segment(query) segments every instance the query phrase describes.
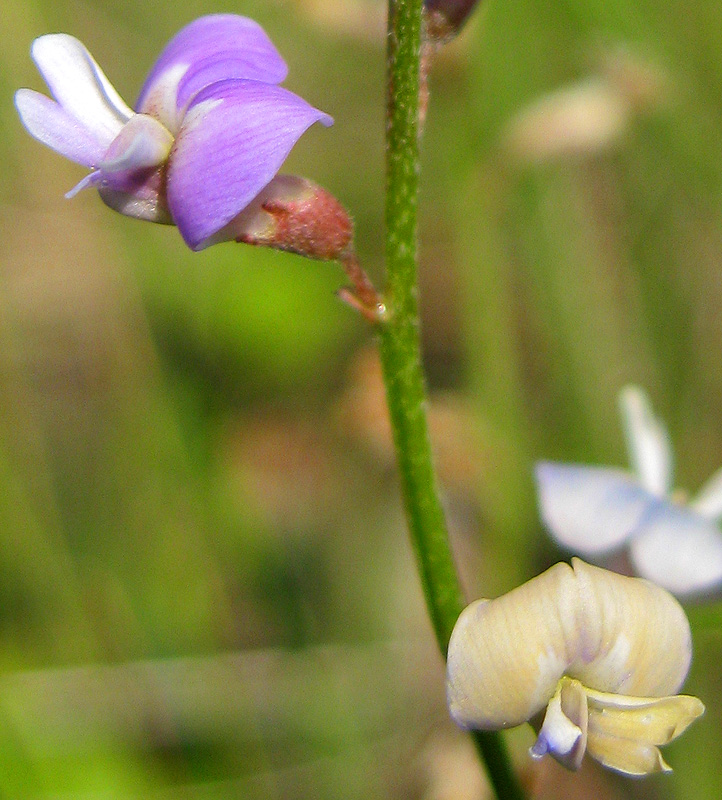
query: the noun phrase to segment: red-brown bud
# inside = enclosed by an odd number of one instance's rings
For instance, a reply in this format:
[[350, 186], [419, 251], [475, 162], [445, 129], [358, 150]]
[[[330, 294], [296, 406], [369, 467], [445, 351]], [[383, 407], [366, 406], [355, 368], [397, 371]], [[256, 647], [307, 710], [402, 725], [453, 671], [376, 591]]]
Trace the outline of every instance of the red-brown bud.
[[435, 42], [442, 43], [454, 37], [459, 32], [478, 3], [478, 0], [425, 0], [424, 7], [428, 37]]
[[304, 178], [290, 175], [277, 175], [247, 207], [215, 236], [209, 244], [232, 240], [258, 246], [265, 246], [294, 253], [317, 260], [341, 260], [349, 250], [353, 237], [353, 226], [348, 213], [335, 197], [318, 185]]

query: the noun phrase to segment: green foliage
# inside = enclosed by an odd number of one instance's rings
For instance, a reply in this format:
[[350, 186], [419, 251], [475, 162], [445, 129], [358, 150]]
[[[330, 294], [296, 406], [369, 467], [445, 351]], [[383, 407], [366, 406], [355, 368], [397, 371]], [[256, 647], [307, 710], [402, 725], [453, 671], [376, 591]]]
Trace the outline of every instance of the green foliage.
[[[232, 244], [192, 255], [172, 231], [111, 215], [91, 193], [63, 200], [81, 172], [23, 135], [11, 104], [14, 87], [42, 85], [27, 54], [31, 38], [54, 29], [82, 39], [129, 101], [161, 46], [184, 22], [218, 8], [200, 3], [80, 3], [8, 0], [0, 20], [0, 157], [4, 170], [0, 206], [0, 797], [364, 798], [435, 797], [445, 767], [474, 781], [478, 766], [451, 729], [444, 706], [443, 678], [408, 550], [375, 371], [356, 356], [372, 339], [366, 325], [332, 296], [344, 279], [337, 268]], [[675, 440], [678, 485], [693, 489], [722, 463], [722, 281], [722, 8], [710, 0], [489, 1], [460, 37], [439, 54], [431, 73], [431, 99], [421, 155], [421, 315], [431, 393], [432, 431], [454, 546], [469, 595], [498, 594], [558, 559], [537, 518], [530, 470], [537, 457], [623, 464], [615, 395], [626, 381], [644, 384]], [[333, 129], [312, 131], [292, 154], [287, 171], [306, 174], [331, 189], [354, 213], [363, 265], [375, 277], [383, 274], [384, 39], [371, 0], [323, 4], [302, 1], [233, 7], [263, 23], [292, 67], [287, 85], [336, 117]], [[522, 165], [503, 144], [512, 117], [545, 93], [601, 74], [619, 47], [661, 79], [661, 99], [632, 114], [621, 137], [598, 151]], [[705, 700], [708, 714], [666, 753], [675, 773], [644, 785], [645, 797], [716, 797], [721, 793], [720, 605], [691, 610], [697, 653], [687, 690]]]

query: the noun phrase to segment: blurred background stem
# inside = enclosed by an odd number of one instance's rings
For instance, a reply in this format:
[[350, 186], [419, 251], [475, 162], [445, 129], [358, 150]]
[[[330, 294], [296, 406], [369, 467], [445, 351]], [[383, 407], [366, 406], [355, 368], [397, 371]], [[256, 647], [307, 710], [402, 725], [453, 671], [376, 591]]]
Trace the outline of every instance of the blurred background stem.
[[[381, 353], [387, 397], [407, 518], [428, 609], [440, 648], [446, 654], [451, 631], [465, 603], [450, 548], [445, 518], [437, 491], [428, 432], [424, 378], [421, 361], [417, 292], [417, 220], [419, 153], [419, 89], [422, 0], [390, 0], [388, 22], [386, 240], [387, 281], [385, 286], [389, 318], [381, 327]], [[512, 771], [502, 738], [496, 733], [476, 732], [473, 737], [486, 764], [493, 787], [499, 799], [523, 798], [523, 794]]]

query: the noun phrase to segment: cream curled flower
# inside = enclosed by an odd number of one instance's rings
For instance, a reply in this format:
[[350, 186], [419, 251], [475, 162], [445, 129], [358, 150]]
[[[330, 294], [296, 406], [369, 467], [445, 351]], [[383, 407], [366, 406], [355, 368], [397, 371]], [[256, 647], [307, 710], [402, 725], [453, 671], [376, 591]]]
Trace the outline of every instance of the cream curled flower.
[[631, 776], [669, 770], [657, 747], [678, 737], [705, 709], [697, 698], [675, 694], [684, 682], [691, 661], [691, 634], [683, 609], [669, 593], [644, 579], [624, 577], [572, 558], [572, 567], [562, 562], [498, 599], [475, 601], [463, 611], [453, 631], [448, 651], [447, 694], [451, 716], [461, 727], [495, 731], [519, 725], [547, 710], [531, 754], [538, 758], [548, 753], [569, 769], [579, 769], [585, 751], [606, 766]]

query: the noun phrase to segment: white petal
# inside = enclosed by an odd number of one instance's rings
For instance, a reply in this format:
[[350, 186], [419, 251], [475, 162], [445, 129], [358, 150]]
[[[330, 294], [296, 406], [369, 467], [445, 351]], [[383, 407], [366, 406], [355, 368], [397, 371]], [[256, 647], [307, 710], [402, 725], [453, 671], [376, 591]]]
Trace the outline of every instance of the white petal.
[[598, 691], [645, 697], [666, 696], [677, 692], [685, 679], [691, 659], [691, 635], [688, 621], [682, 608], [671, 594], [650, 581], [631, 578], [590, 565], [573, 557], [572, 564], [578, 589], [574, 636], [567, 636], [567, 650], [570, 660], [566, 674], [579, 680], [584, 686]]
[[575, 628], [575, 608], [577, 592], [573, 571], [567, 564], [559, 563], [537, 577], [497, 599], [472, 603], [461, 614], [454, 628], [449, 645], [447, 664], [447, 695], [451, 716], [461, 727], [491, 730], [519, 725], [543, 709], [551, 698], [568, 663], [566, 628]]
[[660, 585], [676, 595], [687, 595], [708, 592], [722, 587], [722, 533], [715, 523], [690, 509], [664, 502], [645, 522], [630, 544], [630, 556], [638, 574]]
[[553, 697], [548, 704], [543, 723], [535, 743], [529, 750], [533, 758], [540, 758], [548, 753], [570, 770], [579, 770], [586, 748], [587, 741], [588, 711], [587, 700], [584, 688], [578, 681], [562, 678]]
[[719, 521], [722, 517], [722, 468], [713, 474], [705, 483], [697, 494], [689, 503], [690, 507], [702, 515]]
[[539, 462], [535, 469], [542, 518], [553, 537], [562, 545], [572, 551], [587, 556], [597, 555], [621, 547], [631, 535], [650, 506], [655, 500], [648, 492], [627, 474], [615, 469], [548, 462]]
[[660, 497], [668, 494], [671, 488], [673, 458], [668, 433], [663, 423], [654, 415], [648, 397], [639, 387], [627, 386], [620, 391], [619, 401], [630, 459], [634, 470], [643, 485], [647, 490]]
[[174, 140], [171, 134], [160, 122], [145, 114], [135, 114], [123, 128], [111, 145], [99, 167], [105, 172], [114, 172], [147, 168], [159, 166], [166, 161]]
[[49, 34], [36, 39], [32, 46], [31, 54], [56, 100], [65, 111], [77, 120], [99, 141], [108, 146], [133, 114], [114, 89], [84, 45], [74, 37], [64, 34]]
[[21, 121], [31, 135], [39, 141], [67, 158], [89, 168], [97, 166], [105, 152], [107, 145], [98, 141], [86, 128], [54, 101], [44, 95], [29, 89], [21, 89], [16, 92], [15, 102]]

